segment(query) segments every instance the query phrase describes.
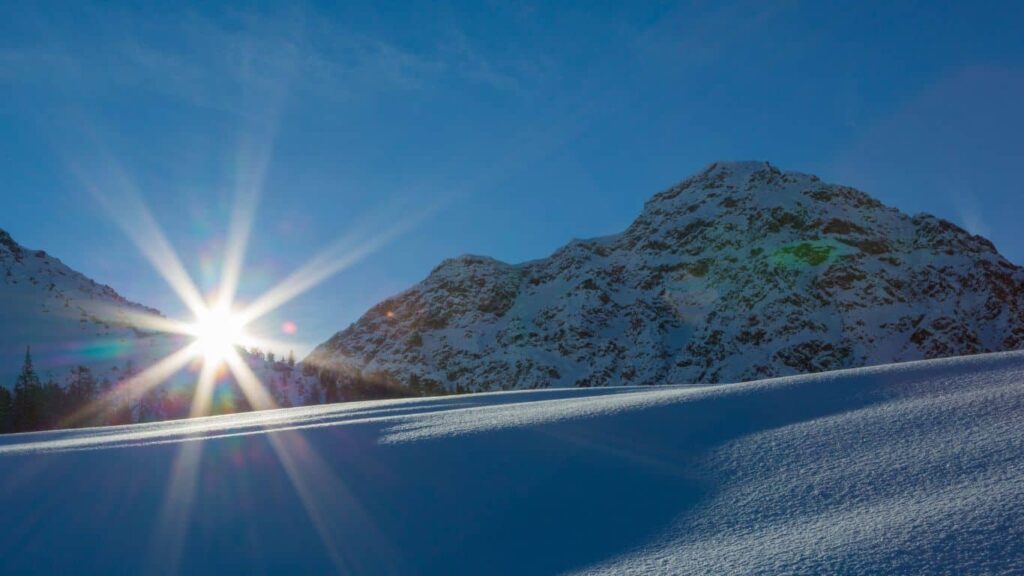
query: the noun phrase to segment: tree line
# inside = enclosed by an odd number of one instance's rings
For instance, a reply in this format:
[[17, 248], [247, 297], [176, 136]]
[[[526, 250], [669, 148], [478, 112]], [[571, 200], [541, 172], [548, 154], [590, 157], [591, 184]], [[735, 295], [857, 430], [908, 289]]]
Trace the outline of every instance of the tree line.
[[[99, 378], [86, 366], [75, 366], [62, 384], [49, 376], [44, 382], [34, 367], [31, 350], [27, 347], [22, 367], [12, 390], [0, 384], [0, 433], [23, 432], [67, 428], [126, 424], [184, 418], [188, 416], [194, 389], [177, 390], [161, 385], [137, 392], [129, 382], [138, 374], [130, 361], [119, 371], [114, 381], [104, 377]], [[284, 360], [278, 360], [273, 353], [256, 350], [240, 350], [246, 359], [275, 368], [264, 383], [279, 406], [310, 405], [363, 400], [442, 395], [448, 392], [440, 383], [412, 376], [405, 384], [386, 373], [363, 374], [360, 370], [351, 368], [343, 370], [302, 366], [303, 379], [292, 376], [292, 369], [297, 367], [292, 353]], [[215, 413], [231, 413], [253, 410], [235, 383], [231, 382], [215, 407]]]
[[27, 348], [22, 368], [12, 390], [0, 385], [0, 433], [21, 432], [73, 427], [116, 424], [124, 424], [132, 422], [131, 408], [126, 401], [105, 406], [103, 410], [90, 410], [95, 402], [111, 389], [111, 382], [105, 378], [97, 379], [87, 366], [77, 366], [72, 369], [65, 383], [59, 383], [50, 377], [44, 382], [34, 368], [30, 349]]

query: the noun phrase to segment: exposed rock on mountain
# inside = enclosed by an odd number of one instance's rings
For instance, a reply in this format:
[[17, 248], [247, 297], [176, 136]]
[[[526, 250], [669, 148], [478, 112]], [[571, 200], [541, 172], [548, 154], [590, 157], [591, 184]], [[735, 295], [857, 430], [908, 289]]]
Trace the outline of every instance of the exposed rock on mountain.
[[545, 259], [514, 265], [477, 255], [443, 261], [422, 283], [373, 307], [354, 324], [319, 346], [305, 362], [340, 375], [356, 376], [381, 375], [424, 391], [476, 391], [515, 388], [742, 381], [782, 375], [1020, 348], [1024, 339], [1024, 270], [1004, 259], [989, 241], [931, 215], [908, 216], [850, 187], [823, 183], [815, 176], [780, 170], [765, 162], [718, 162], [647, 201], [640, 215], [623, 234], [572, 242]]

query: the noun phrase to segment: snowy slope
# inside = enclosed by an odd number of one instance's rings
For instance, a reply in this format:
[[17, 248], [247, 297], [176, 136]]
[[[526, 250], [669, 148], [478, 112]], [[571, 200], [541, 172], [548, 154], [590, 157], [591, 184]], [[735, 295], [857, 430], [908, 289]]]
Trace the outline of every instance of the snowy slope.
[[318, 406], [169, 423], [0, 437], [0, 553], [6, 573], [291, 573], [546, 574], [550, 573], [739, 574], [1020, 574], [1024, 567], [1024, 353], [1014, 352], [883, 366], [730, 385], [525, 391]]
[[71, 367], [79, 364], [88, 366], [99, 376], [114, 381], [130, 359], [136, 367], [145, 366], [181, 346], [179, 341], [138, 329], [133, 316], [138, 315], [160, 315], [157, 311], [126, 300], [111, 288], [100, 284], [66, 266], [58, 259], [41, 250], [32, 250], [19, 245], [4, 231], [0, 229], [0, 326], [4, 327], [0, 334], [0, 385], [12, 386], [22, 364], [26, 347], [31, 346], [36, 369], [44, 378], [51, 374], [59, 382]]
[[812, 175], [781, 171], [765, 162], [719, 162], [649, 200], [640, 215], [623, 234], [572, 242], [545, 259], [514, 265], [474, 255], [444, 261], [423, 282], [371, 309], [357, 322], [318, 347], [306, 362], [342, 373], [385, 374], [400, 382], [451, 390], [736, 381], [911, 360], [1016, 349], [1024, 342], [1024, 271], [1001, 256], [989, 241], [929, 215], [908, 216], [852, 188], [824, 183]]

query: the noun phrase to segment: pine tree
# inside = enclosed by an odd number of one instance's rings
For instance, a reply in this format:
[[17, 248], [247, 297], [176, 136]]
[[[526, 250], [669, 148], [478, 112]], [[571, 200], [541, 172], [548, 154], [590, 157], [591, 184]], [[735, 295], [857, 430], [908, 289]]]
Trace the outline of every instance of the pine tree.
[[294, 395], [300, 405], [307, 405], [312, 403], [309, 397], [309, 393], [303, 380], [300, 379], [295, 382]]
[[22, 369], [16, 381], [13, 403], [13, 422], [15, 431], [26, 431], [39, 429], [42, 422], [41, 405], [41, 384], [39, 378], [34, 369], [31, 356], [30, 348], [27, 348]]
[[339, 376], [334, 371], [325, 369], [320, 372], [319, 377], [319, 384], [322, 391], [323, 402], [328, 403], [340, 402], [338, 382]]
[[66, 395], [67, 417], [73, 419], [70, 424], [74, 426], [87, 426], [93, 424], [92, 413], [88, 410], [96, 397], [97, 387], [96, 381], [88, 367], [79, 365], [73, 368], [69, 378]]
[[0, 433], [7, 433], [12, 431], [13, 427], [13, 398], [11, 392], [4, 386], [0, 385]]
[[296, 363], [294, 352], [293, 350], [290, 350], [287, 359], [287, 363], [290, 367], [294, 367]]
[[69, 408], [67, 404], [66, 395], [64, 389], [50, 376], [48, 376], [47, 382], [41, 386], [41, 411], [42, 421], [40, 427], [50, 429], [58, 427], [66, 416]]

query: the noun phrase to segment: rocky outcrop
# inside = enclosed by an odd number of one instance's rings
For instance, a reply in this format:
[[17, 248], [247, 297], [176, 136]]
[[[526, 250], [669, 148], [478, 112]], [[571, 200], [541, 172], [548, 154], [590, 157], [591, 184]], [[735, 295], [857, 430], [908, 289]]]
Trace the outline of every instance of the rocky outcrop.
[[782, 171], [765, 162], [719, 162], [651, 198], [633, 224], [622, 234], [570, 243], [547, 258], [514, 266], [481, 256], [464, 256], [442, 262], [422, 283], [373, 307], [362, 318], [318, 347], [305, 364], [344, 373], [373, 374], [428, 390], [469, 391], [520, 388], [741, 381], [781, 375], [1019, 348], [1024, 340], [1024, 271], [1001, 256], [989, 241], [931, 215], [908, 216], [850, 187], [823, 183], [816, 176]]

